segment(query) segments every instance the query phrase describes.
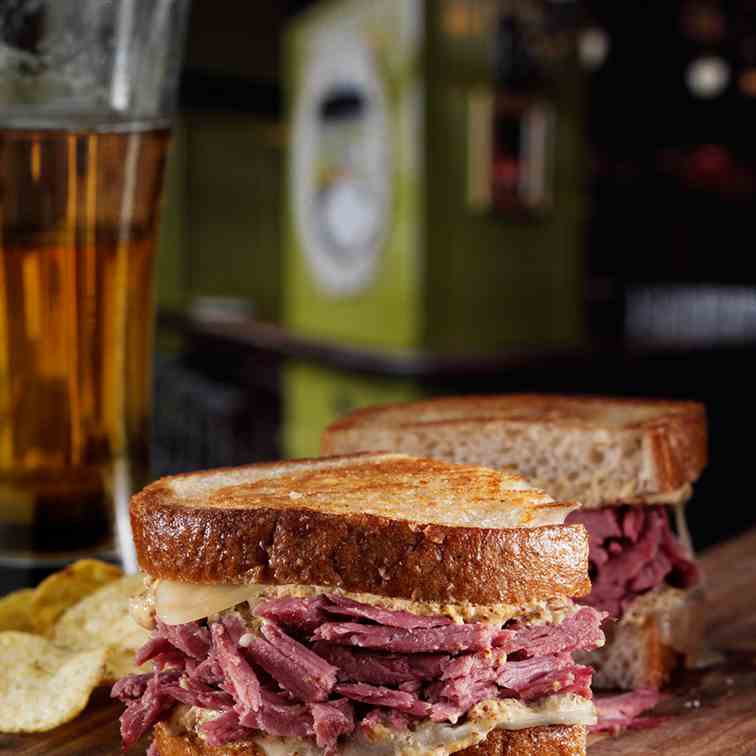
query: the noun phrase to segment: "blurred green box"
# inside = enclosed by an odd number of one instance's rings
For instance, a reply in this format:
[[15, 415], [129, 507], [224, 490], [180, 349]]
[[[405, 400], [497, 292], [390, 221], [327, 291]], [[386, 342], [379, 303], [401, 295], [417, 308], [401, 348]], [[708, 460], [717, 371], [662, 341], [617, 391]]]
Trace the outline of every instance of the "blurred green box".
[[581, 234], [584, 208], [579, 70], [570, 50], [548, 69], [549, 80], [524, 97], [517, 93], [508, 99], [522, 109], [522, 129], [542, 111], [543, 153], [538, 168], [547, 187], [542, 204], [516, 211], [496, 211], [481, 194], [479, 173], [491, 169], [479, 152], [486, 133], [484, 118], [502, 101], [495, 68], [497, 21], [502, 3], [483, 0], [374, 0], [330, 0], [295, 20], [288, 31], [286, 53], [290, 135], [287, 178], [285, 323], [296, 332], [351, 345], [391, 348], [411, 347], [463, 354], [486, 354], [513, 346], [579, 343], [583, 337]]
[[[331, 0], [319, 3], [289, 25], [285, 50], [289, 137], [284, 238], [284, 324], [295, 334], [343, 347], [442, 353], [464, 358], [497, 354], [519, 347], [577, 346], [584, 341], [582, 236], [585, 211], [580, 73], [569, 30], [554, 32], [540, 2], [511, 4], [490, 0]], [[312, 366], [291, 364], [285, 377], [288, 451], [294, 455], [312, 454], [321, 427], [351, 406], [422, 394], [422, 387], [412, 381], [364, 380]], [[530, 81], [517, 81], [501, 62], [510, 41], [531, 45], [538, 72]]]
[[288, 457], [318, 457], [322, 430], [336, 418], [349, 413], [355, 408], [368, 405], [410, 401], [422, 397], [422, 391], [416, 382], [387, 376], [383, 377], [340, 370], [314, 363], [295, 360], [288, 363], [283, 370], [284, 424], [282, 431], [282, 446]]

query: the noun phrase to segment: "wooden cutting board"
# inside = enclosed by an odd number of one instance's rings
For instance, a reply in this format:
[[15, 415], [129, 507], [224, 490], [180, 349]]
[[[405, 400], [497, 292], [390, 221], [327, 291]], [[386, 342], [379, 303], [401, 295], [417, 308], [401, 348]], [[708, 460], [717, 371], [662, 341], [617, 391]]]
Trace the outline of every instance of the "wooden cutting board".
[[[710, 549], [702, 557], [709, 597], [707, 616], [707, 637], [711, 645], [727, 652], [724, 663], [708, 670], [686, 674], [661, 709], [671, 717], [657, 729], [624, 733], [618, 737], [594, 736], [590, 739], [589, 756], [637, 756], [646, 754], [673, 756], [756, 756], [756, 529], [737, 539]], [[28, 736], [0, 735], [0, 756], [115, 756], [121, 753], [117, 720], [122, 707], [110, 701], [105, 690], [99, 690], [87, 710], [73, 722], [44, 735]], [[144, 756], [148, 741], [129, 751], [130, 756]]]

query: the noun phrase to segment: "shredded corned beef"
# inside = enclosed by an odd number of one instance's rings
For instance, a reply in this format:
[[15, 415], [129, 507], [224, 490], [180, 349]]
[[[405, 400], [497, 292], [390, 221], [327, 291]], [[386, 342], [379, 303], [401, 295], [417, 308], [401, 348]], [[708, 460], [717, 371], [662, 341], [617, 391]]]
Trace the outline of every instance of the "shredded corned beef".
[[211, 625], [211, 633], [213, 644], [213, 652], [217, 659], [223, 675], [223, 688], [233, 696], [240, 714], [250, 711], [258, 711], [262, 705], [262, 692], [260, 683], [250, 663], [239, 651], [238, 643], [235, 643], [222, 623], [216, 622]]
[[365, 604], [337, 595], [331, 595], [328, 599], [330, 603], [327, 612], [331, 614], [353, 617], [371, 620], [381, 625], [411, 630], [419, 628], [432, 628], [452, 624], [452, 620], [448, 617], [436, 615], [432, 616], [415, 615], [405, 611], [387, 610], [380, 607]]
[[320, 625], [328, 621], [329, 617], [324, 608], [330, 603], [322, 596], [304, 601], [300, 598], [282, 598], [263, 602], [256, 607], [256, 614], [260, 617], [306, 632], [312, 631]]
[[577, 510], [568, 515], [566, 522], [570, 524], [580, 523], [586, 527], [589, 537], [589, 558], [591, 570], [592, 592], [580, 601], [608, 613], [610, 617], [619, 618], [636, 597], [666, 582], [674, 587], [687, 588], [693, 586], [699, 579], [698, 569], [685, 548], [681, 545], [671, 530], [667, 508], [663, 506], [643, 506], [609, 507], [590, 510]]
[[337, 668], [299, 642], [289, 637], [277, 626], [272, 622], [261, 625], [262, 638], [254, 640], [246, 649], [248, 656], [277, 681], [280, 686], [295, 698], [307, 702], [326, 701], [334, 687], [337, 677]]
[[479, 623], [471, 624], [452, 624], [440, 627], [411, 630], [400, 628], [362, 624], [354, 622], [328, 622], [317, 628], [312, 635], [315, 640], [322, 640], [341, 645], [377, 649], [384, 651], [405, 653], [457, 652], [482, 650], [491, 646], [497, 633], [497, 628]]
[[394, 654], [377, 654], [369, 652], [357, 651], [318, 640], [313, 645], [313, 649], [319, 656], [328, 661], [337, 668], [339, 681], [364, 682], [375, 685], [399, 685], [410, 682], [431, 680], [439, 676], [450, 656], [442, 654], [410, 654], [406, 655]]
[[531, 627], [517, 627], [500, 631], [497, 635], [494, 645], [510, 654], [519, 653], [528, 657], [559, 653], [566, 650], [570, 650], [594, 648], [604, 638], [601, 629], [596, 626], [594, 614], [581, 611], [572, 617], [570, 622], [558, 626], [548, 625], [538, 625]]
[[[120, 700], [125, 701], [141, 699], [148, 685], [155, 675], [150, 673], [145, 674], [136, 674], [123, 678], [115, 683], [111, 691], [111, 696]], [[164, 687], [178, 682], [182, 675], [181, 670], [177, 669], [162, 672], [157, 675], [159, 687]]]
[[520, 697], [525, 701], [535, 701], [555, 691], [563, 693], [573, 693], [586, 698], [591, 698], [592, 668], [584, 666], [576, 666], [572, 668], [552, 671], [532, 682], [520, 692]]
[[624, 694], [603, 696], [599, 696], [594, 701], [598, 716], [598, 723], [590, 727], [591, 732], [609, 732], [615, 735], [626, 729], [645, 729], [655, 727], [664, 722], [666, 718], [658, 716], [643, 717], [639, 715], [657, 705], [664, 696], [658, 691], [653, 689], [638, 689]]
[[180, 652], [191, 658], [200, 659], [206, 658], [210, 648], [210, 634], [207, 627], [193, 623], [171, 626], [158, 621], [159, 634]]
[[202, 725], [201, 730], [207, 741], [208, 745], [215, 747], [219, 747], [227, 743], [240, 740], [246, 737], [248, 732], [247, 728], [241, 726], [238, 715], [235, 710], [229, 709], [216, 718]]
[[176, 701], [167, 691], [171, 686], [165, 683], [158, 672], [155, 672], [146, 683], [143, 693], [139, 698], [133, 699], [127, 696], [125, 689], [121, 696], [115, 696], [128, 703], [126, 709], [121, 717], [121, 731], [124, 748], [128, 748], [138, 741], [140, 737], [165, 716], [175, 705]]
[[351, 700], [371, 705], [397, 709], [403, 712], [419, 717], [427, 717], [431, 710], [431, 704], [422, 700], [412, 693], [380, 686], [375, 686], [364, 683], [354, 683], [336, 685], [336, 692]]
[[350, 734], [354, 729], [354, 709], [347, 699], [338, 699], [328, 703], [312, 705], [310, 710], [313, 718], [313, 728], [317, 745], [323, 748], [332, 748], [340, 736]]
[[[447, 617], [423, 616], [371, 606], [335, 595], [312, 598], [287, 598], [265, 601], [254, 609], [263, 622], [253, 638], [240, 614], [229, 611], [208, 626], [204, 621], [169, 627], [161, 623], [137, 657], [157, 662], [155, 673], [129, 676], [115, 684], [111, 695], [127, 704], [120, 722], [124, 746], [128, 749], [179, 703], [218, 713], [199, 727], [209, 745], [216, 746], [253, 737], [260, 731], [277, 736], [310, 737], [328, 754], [335, 754], [338, 738], [380, 724], [404, 730], [421, 720], [456, 723], [471, 707], [485, 699], [518, 697], [528, 702], [558, 692], [572, 692], [590, 698], [591, 669], [574, 664], [571, 652], [591, 649], [602, 640], [600, 625], [604, 615], [586, 606], [559, 625], [521, 626], [514, 622], [505, 627], [482, 623], [454, 624]], [[174, 660], [168, 669], [162, 661]]]
[[248, 709], [242, 712], [237, 706], [240, 724], [250, 730], [259, 730], [275, 736], [283, 736], [306, 737], [313, 734], [313, 722], [311, 714], [311, 708], [304, 704], [293, 703], [284, 696], [270, 691], [264, 691], [264, 704], [258, 712]]
[[413, 720], [411, 717], [395, 709], [387, 709], [376, 708], [369, 710], [360, 723], [360, 728], [369, 731], [380, 725], [399, 731], [408, 730]]

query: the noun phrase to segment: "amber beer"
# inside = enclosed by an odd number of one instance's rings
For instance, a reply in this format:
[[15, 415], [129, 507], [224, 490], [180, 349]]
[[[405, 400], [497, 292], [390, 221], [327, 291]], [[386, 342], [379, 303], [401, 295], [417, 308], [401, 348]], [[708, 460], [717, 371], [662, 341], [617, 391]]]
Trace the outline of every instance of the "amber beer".
[[0, 123], [0, 562], [55, 560], [73, 552], [107, 549], [111, 544], [115, 500], [145, 483], [148, 464], [153, 308], [152, 273], [164, 163], [170, 134], [165, 127], [141, 124], [80, 130], [3, 128]]

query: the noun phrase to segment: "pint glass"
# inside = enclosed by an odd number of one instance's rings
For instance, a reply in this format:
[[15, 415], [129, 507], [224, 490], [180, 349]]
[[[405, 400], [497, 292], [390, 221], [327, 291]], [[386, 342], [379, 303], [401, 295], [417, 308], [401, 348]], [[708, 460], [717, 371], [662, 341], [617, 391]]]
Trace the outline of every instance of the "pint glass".
[[51, 567], [81, 554], [109, 552], [117, 531], [127, 566], [132, 566], [126, 510], [129, 495], [146, 481], [148, 472], [153, 312], [152, 276], [162, 183], [189, 0], [3, 0], [0, 4], [0, 564]]

